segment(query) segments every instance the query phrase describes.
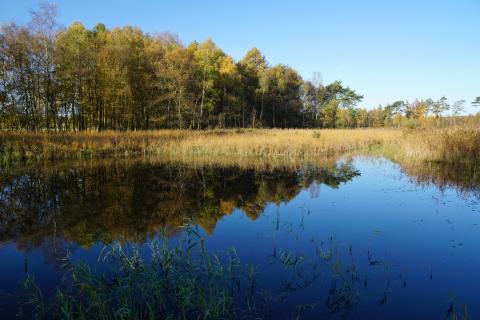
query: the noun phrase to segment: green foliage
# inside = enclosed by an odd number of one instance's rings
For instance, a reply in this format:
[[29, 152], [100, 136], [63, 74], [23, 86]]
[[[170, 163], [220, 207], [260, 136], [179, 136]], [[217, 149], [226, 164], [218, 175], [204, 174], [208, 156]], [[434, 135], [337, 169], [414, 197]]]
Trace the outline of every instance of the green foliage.
[[409, 129], [415, 129], [419, 127], [418, 121], [414, 119], [410, 119], [405, 123], [405, 127]]
[[448, 111], [450, 106], [449, 105], [447, 102], [447, 98], [443, 96], [437, 101], [433, 102], [432, 106], [431, 107], [431, 111], [437, 118], [444, 112]]
[[472, 102], [472, 106], [473, 104], [474, 106], [479, 107], [480, 105], [480, 96], [479, 96]]
[[337, 112], [339, 107], [339, 102], [335, 99], [334, 99], [329, 102], [321, 109], [321, 113], [324, 127], [335, 127], [336, 120], [337, 116]]
[[460, 114], [464, 112], [464, 108], [465, 100], [458, 100], [460, 101], [456, 101], [452, 106], [452, 112], [454, 116], [459, 116]]

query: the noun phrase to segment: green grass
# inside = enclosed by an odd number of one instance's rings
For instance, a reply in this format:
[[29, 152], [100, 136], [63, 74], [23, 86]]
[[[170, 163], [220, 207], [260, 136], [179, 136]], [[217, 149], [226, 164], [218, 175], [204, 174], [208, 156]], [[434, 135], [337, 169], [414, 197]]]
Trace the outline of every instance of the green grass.
[[[311, 238], [311, 248], [306, 252], [298, 252], [277, 248], [270, 261], [281, 271], [281, 277], [275, 285], [279, 289], [274, 291], [261, 286], [258, 276], [260, 272], [255, 265], [242, 263], [233, 247], [220, 255], [206, 251], [203, 237], [194, 228], [186, 225], [181, 240], [174, 244], [170, 243], [166, 236], [150, 243], [147, 252], [135, 245], [117, 243], [105, 247], [100, 256], [99, 262], [102, 267], [109, 266], [107, 271], [97, 270], [85, 263], [66, 257], [63, 262], [64, 278], [52, 297], [46, 297], [43, 290], [38, 287], [33, 275], [27, 275], [22, 283], [23, 289], [19, 298], [20, 308], [19, 316], [24, 318], [45, 319], [270, 319], [272, 308], [283, 308], [290, 303], [290, 296], [318, 282], [320, 278], [326, 278], [333, 284], [323, 296], [320, 292], [309, 300], [288, 307], [292, 319], [300, 319], [305, 312], [311, 312], [322, 303], [329, 312], [347, 317], [359, 298], [358, 288], [362, 285], [355, 263], [342, 261], [334, 236], [318, 243]], [[293, 235], [297, 232], [292, 229], [288, 234]], [[351, 257], [351, 247], [346, 255]], [[294, 235], [295, 240], [301, 235]]]
[[27, 318], [44, 319], [255, 319], [260, 312], [257, 308], [258, 297], [255, 289], [256, 273], [254, 266], [241, 264], [236, 252], [232, 249], [222, 257], [206, 252], [202, 245], [202, 241], [194, 241], [192, 237], [187, 237], [175, 246], [169, 246], [166, 237], [149, 245], [149, 259], [137, 246], [124, 246], [117, 242], [102, 253], [100, 261], [110, 266], [110, 272], [99, 272], [82, 262], [72, 263], [65, 259], [66, 275], [53, 298], [47, 301], [31, 276], [27, 276], [23, 282], [24, 293], [21, 300], [22, 304], [21, 315]]

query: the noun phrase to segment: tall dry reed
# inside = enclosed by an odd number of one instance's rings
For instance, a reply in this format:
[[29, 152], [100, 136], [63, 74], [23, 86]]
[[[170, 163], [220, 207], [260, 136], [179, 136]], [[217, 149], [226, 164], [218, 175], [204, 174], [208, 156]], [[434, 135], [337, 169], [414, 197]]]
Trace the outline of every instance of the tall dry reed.
[[359, 154], [375, 154], [397, 159], [408, 159], [453, 162], [476, 162], [480, 160], [480, 128], [462, 126], [443, 129], [419, 129], [406, 131], [391, 129], [364, 129], [284, 130], [278, 129], [187, 131], [183, 130], [170, 130], [123, 132], [108, 131], [104, 132], [60, 133], [55, 134], [14, 132], [0, 132], [0, 155], [4, 160], [21, 159], [76, 159], [118, 156], [146, 155], [167, 157], [171, 159], [209, 159], [214, 158], [249, 159], [253, 161], [280, 159], [291, 161], [310, 160], [320, 157]]

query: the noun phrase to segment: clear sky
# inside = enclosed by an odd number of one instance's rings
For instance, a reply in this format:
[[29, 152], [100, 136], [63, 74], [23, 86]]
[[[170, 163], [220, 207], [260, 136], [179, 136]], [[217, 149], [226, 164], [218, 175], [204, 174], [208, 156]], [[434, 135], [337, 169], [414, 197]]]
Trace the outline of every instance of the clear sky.
[[[176, 32], [185, 44], [193, 40], [201, 41], [210, 37], [228, 54], [239, 60], [250, 47], [256, 46], [264, 53], [271, 64], [284, 63], [296, 69], [306, 79], [311, 78], [313, 72], [321, 72], [325, 84], [338, 79], [366, 97], [361, 106], [370, 107], [400, 99], [430, 98], [437, 99], [443, 95], [448, 97], [450, 103], [462, 99], [471, 102], [476, 96], [480, 96], [480, 0], [411, 0], [325, 1], [319, 0], [263, 1], [239, 0], [197, 1], [167, 0], [163, 1], [87, 0], [57, 0], [59, 7], [59, 21], [63, 26], [79, 20], [89, 28], [100, 21], [110, 28], [128, 24], [137, 26], [149, 33], [167, 31]], [[29, 19], [29, 8], [36, 8], [36, 0], [0, 0], [0, 22], [14, 21], [25, 24]], [[475, 109], [468, 102], [467, 110], [471, 112]]]

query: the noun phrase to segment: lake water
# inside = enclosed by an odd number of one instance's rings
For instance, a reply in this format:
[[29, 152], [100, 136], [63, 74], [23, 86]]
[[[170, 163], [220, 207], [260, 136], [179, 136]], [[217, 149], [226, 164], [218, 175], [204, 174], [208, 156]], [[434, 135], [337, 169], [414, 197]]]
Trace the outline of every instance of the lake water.
[[480, 171], [478, 167], [461, 168], [436, 164], [402, 167], [384, 159], [358, 157], [327, 162], [323, 166], [299, 165], [294, 168], [267, 166], [255, 169], [178, 164], [150, 161], [110, 161], [3, 167], [0, 178], [0, 281], [2, 318], [13, 317], [17, 309], [14, 296], [26, 272], [34, 275], [40, 288], [48, 294], [61, 278], [61, 260], [69, 251], [74, 259], [85, 261], [95, 267], [104, 244], [125, 240], [143, 245], [155, 238], [159, 232], [166, 233], [173, 242], [182, 237], [182, 224], [191, 223], [205, 238], [205, 246], [211, 252], [223, 252], [234, 246], [242, 262], [257, 265], [258, 286], [274, 294], [285, 293], [284, 299], [272, 301], [270, 315], [273, 319], [294, 318], [300, 304], [311, 304], [315, 307], [304, 312], [302, 319], [334, 318], [365, 319], [442, 319], [466, 306], [471, 319], [480, 319], [480, 290]]

